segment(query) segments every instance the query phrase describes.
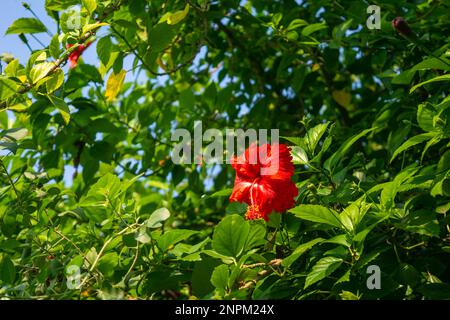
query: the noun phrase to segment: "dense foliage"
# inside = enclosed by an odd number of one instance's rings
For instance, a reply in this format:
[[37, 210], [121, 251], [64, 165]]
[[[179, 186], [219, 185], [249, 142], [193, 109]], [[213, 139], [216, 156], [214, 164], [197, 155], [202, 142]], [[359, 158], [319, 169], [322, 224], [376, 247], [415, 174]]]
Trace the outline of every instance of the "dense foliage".
[[[45, 0], [46, 9], [59, 28], [51, 31], [32, 15], [15, 21], [5, 33], [18, 35], [25, 41], [44, 32], [56, 32], [45, 48], [34, 48], [27, 62], [6, 54], [2, 54], [0, 84], [0, 298], [95, 299], [269, 299], [423, 299], [450, 299], [450, 218], [450, 127], [449, 72], [450, 3], [446, 0], [424, 1], [318, 1], [99, 0]], [[272, 213], [269, 221], [243, 219], [247, 205], [228, 201], [236, 174], [229, 164], [204, 165], [175, 165], [170, 158], [173, 146], [170, 135], [176, 127], [193, 131], [195, 121], [202, 121], [204, 128], [279, 129], [282, 142], [290, 145], [295, 165], [293, 180], [299, 189], [295, 207], [282, 214]], [[371, 30], [366, 27], [368, 5], [377, 3], [381, 10], [381, 28]], [[369, 289], [366, 284], [369, 265], [378, 265], [381, 271], [381, 289]], [[391, 20], [402, 15], [414, 33], [406, 37], [392, 27]], [[81, 44], [99, 55], [95, 65], [83, 63]], [[70, 68], [64, 66], [75, 51], [80, 54], [77, 66]], [[72, 29], [74, 20], [82, 24]]]

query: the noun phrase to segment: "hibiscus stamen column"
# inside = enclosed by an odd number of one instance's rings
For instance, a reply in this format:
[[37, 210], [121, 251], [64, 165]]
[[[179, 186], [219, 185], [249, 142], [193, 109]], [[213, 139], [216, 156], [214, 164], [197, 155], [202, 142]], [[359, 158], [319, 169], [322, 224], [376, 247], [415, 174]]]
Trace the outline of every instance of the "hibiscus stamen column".
[[253, 194], [254, 192], [254, 187], [259, 178], [256, 178], [252, 184], [250, 188], [250, 204], [248, 207], [245, 215], [246, 219], [251, 220], [263, 218], [263, 215], [262, 215], [258, 204], [255, 203]]

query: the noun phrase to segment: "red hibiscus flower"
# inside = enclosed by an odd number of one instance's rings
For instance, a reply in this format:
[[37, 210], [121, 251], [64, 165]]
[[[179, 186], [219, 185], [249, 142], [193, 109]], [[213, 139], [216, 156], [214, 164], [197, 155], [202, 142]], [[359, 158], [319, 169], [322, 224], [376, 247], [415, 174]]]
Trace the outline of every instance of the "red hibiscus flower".
[[248, 207], [245, 217], [248, 219], [257, 219], [262, 218], [268, 221], [268, 215], [274, 211], [280, 213], [293, 207], [295, 203], [294, 199], [297, 195], [298, 191], [291, 179], [294, 172], [294, 168], [289, 147], [283, 144], [263, 145], [259, 147], [253, 143], [241, 156], [232, 158], [231, 163], [236, 172], [236, 176], [234, 188], [229, 200], [247, 203]]
[[[68, 59], [70, 63], [70, 68], [74, 68], [77, 66], [78, 60], [82, 53], [88, 48], [91, 43], [90, 41], [89, 43], [85, 44], [87, 45], [82, 44], [77, 47], [77, 49], [70, 54]], [[67, 44], [66, 48], [70, 48], [74, 45], [72, 44]]]

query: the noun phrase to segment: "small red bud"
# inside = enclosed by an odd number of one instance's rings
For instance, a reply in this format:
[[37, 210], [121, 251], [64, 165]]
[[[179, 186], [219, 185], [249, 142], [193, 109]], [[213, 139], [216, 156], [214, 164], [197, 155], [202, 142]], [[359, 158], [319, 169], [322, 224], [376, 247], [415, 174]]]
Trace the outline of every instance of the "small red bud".
[[[68, 59], [70, 63], [70, 68], [74, 68], [77, 66], [79, 57], [80, 57], [83, 52], [89, 47], [92, 42], [87, 42], [89, 43], [79, 45], [76, 50], [71, 53]], [[68, 49], [72, 47], [74, 45], [72, 44], [67, 44], [66, 47]]]
[[413, 32], [406, 21], [401, 17], [396, 17], [396, 18], [391, 21], [393, 22], [391, 22], [394, 29], [400, 34], [406, 37], [413, 35]]

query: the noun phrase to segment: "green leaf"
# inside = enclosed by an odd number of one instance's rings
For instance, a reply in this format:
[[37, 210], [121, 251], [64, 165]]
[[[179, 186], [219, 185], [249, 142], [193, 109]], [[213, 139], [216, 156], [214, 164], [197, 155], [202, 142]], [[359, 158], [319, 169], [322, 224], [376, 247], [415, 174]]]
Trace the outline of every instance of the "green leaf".
[[430, 192], [430, 193], [434, 198], [438, 195], [444, 196], [445, 194], [446, 196], [450, 195], [450, 178], [446, 178], [448, 177], [441, 175], [436, 177], [434, 184]]
[[327, 243], [338, 244], [345, 247], [350, 247], [351, 245], [351, 240], [349, 234], [340, 234], [323, 241], [322, 243]]
[[96, 22], [98, 23], [88, 24], [83, 26], [82, 31], [83, 34], [87, 34], [89, 32], [96, 30], [101, 27], [109, 25], [108, 23], [104, 22]]
[[440, 159], [437, 166], [437, 172], [440, 173], [445, 171], [446, 170], [450, 169], [450, 150], [447, 150], [440, 158]]
[[348, 151], [353, 144], [361, 138], [369, 133], [373, 131], [378, 128], [374, 127], [376, 128], [372, 128], [364, 130], [358, 134], [346, 140], [341, 146], [331, 157], [326, 160], [324, 164], [324, 168], [330, 172], [336, 167], [342, 158]]
[[449, 81], [450, 81], [450, 74], [445, 74], [447, 75], [442, 75], [431, 79], [420, 83], [414, 86], [410, 89], [410, 93], [414, 92], [416, 89], [426, 84], [434, 82]]
[[122, 190], [121, 186], [121, 182], [117, 175], [107, 172], [109, 173], [104, 174], [93, 186], [92, 185], [90, 191], [92, 190], [93, 192], [107, 196], [108, 196], [112, 199], [116, 198], [120, 193]]
[[154, 187], [163, 190], [167, 190], [169, 189], [169, 185], [166, 183], [161, 181], [155, 180], [151, 180], [147, 182], [148, 186]]
[[30, 74], [30, 79], [33, 84], [37, 83], [40, 80], [48, 76], [49, 72], [56, 66], [54, 62], [42, 62], [38, 64], [37, 64], [31, 69]]
[[223, 197], [221, 196], [229, 197], [231, 194], [233, 190], [232, 188], [228, 188], [226, 189], [220, 190], [214, 193], [209, 196], [210, 197], [214, 198], [215, 197]]
[[229, 215], [224, 218], [215, 228], [212, 243], [213, 249], [218, 253], [225, 256], [233, 257], [237, 257], [241, 255], [247, 242], [248, 236], [250, 232], [250, 226], [248, 222], [244, 220], [241, 216], [237, 215]]
[[[328, 150], [331, 145], [333, 139], [331, 135], [328, 135], [324, 140], [324, 141], [320, 149], [320, 150], [314, 158], [309, 161], [313, 162], [320, 162], [323, 155]], [[333, 128], [334, 124], [332, 127]]]
[[156, 210], [151, 214], [151, 215], [146, 221], [146, 226], [149, 228], [158, 228], [162, 226], [162, 223], [170, 217], [170, 213], [168, 209], [166, 208], [160, 208]]
[[8, 150], [14, 154], [16, 153], [18, 148], [18, 144], [14, 142], [8, 141], [0, 141], [0, 150]]
[[82, 0], [83, 5], [88, 11], [91, 15], [93, 14], [97, 7], [97, 3], [96, 0]]
[[176, 30], [174, 26], [170, 25], [165, 22], [162, 22], [153, 27], [149, 32], [149, 42], [151, 46], [152, 51], [159, 52], [166, 48], [172, 40], [176, 34]]
[[0, 133], [0, 137], [3, 139], [5, 137], [9, 139], [12, 139], [16, 141], [20, 140], [24, 138], [28, 135], [29, 131], [25, 128], [10, 128], [12, 129], [2, 130]]
[[180, 22], [186, 17], [189, 12], [189, 4], [186, 4], [184, 9], [170, 14], [167, 17], [167, 23], [170, 25], [174, 25]]
[[292, 30], [292, 31], [287, 32], [286, 37], [288, 40], [293, 41], [297, 40], [298, 38], [298, 34], [297, 32]]
[[303, 64], [302, 64], [294, 71], [294, 75], [293, 82], [291, 85], [295, 92], [299, 92], [302, 89], [304, 82], [305, 79], [308, 74], [308, 68]]
[[393, 78], [391, 82], [394, 84], [405, 84], [405, 85], [409, 84], [412, 80], [415, 74], [415, 70], [413, 69], [409, 69], [402, 72]]
[[103, 83], [103, 80], [101, 75], [97, 68], [92, 65], [86, 64], [79, 64], [76, 69], [77, 73], [79, 71], [86, 80], [92, 81], [98, 83]]
[[294, 164], [298, 164], [302, 165], [304, 164], [308, 164], [308, 158], [307, 154], [303, 148], [296, 146], [292, 146], [291, 149], [292, 160]]
[[17, 59], [15, 59], [8, 63], [4, 70], [5, 75], [12, 77], [16, 77], [19, 67], [19, 60]]
[[313, 155], [318, 143], [323, 135], [326, 131], [330, 122], [327, 122], [323, 124], [320, 124], [308, 130], [306, 135], [305, 136], [305, 141], [310, 151]]
[[397, 155], [406, 150], [412, 147], [425, 141], [429, 140], [438, 134], [439, 133], [433, 132], [430, 132], [426, 133], [420, 134], [410, 138], [399, 147], [396, 149], [391, 158], [390, 161], [391, 163], [397, 156]]
[[282, 264], [283, 266], [288, 267], [293, 263], [305, 252], [311, 248], [315, 245], [325, 240], [322, 238], [317, 238], [315, 239], [310, 241], [306, 243], [300, 245], [287, 257], [283, 259]]
[[149, 243], [151, 242], [151, 238], [148, 233], [145, 227], [141, 227], [143, 228], [139, 228], [139, 229], [134, 235], [133, 239], [134, 239], [139, 242], [144, 244]]
[[275, 14], [272, 17], [272, 21], [275, 26], [278, 26], [280, 22], [283, 17], [282, 13], [279, 12]]
[[330, 257], [326, 257], [319, 260], [313, 267], [310, 273], [307, 275], [304, 288], [306, 288], [332, 274], [335, 270], [339, 268], [343, 261], [344, 260], [340, 258]]
[[10, 258], [5, 254], [1, 254], [3, 255], [0, 255], [0, 281], [7, 284], [13, 284], [15, 280], [16, 276], [16, 272], [14, 264]]
[[99, 39], [96, 46], [97, 54], [101, 62], [106, 66], [110, 60], [112, 48], [113, 48], [113, 43], [111, 42], [111, 38], [108, 36]]
[[327, 28], [327, 26], [326, 24], [322, 22], [323, 23], [317, 23], [309, 25], [302, 30], [302, 35], [304, 36], [308, 36], [315, 32], [316, 32], [323, 29]]
[[13, 128], [5, 130], [4, 130], [0, 132], [0, 150], [8, 150], [14, 154], [15, 154], [18, 148], [19, 148], [18, 141], [19, 140], [23, 139], [24, 137], [28, 135], [28, 130], [24, 128]]
[[185, 282], [189, 280], [188, 274], [176, 273], [169, 268], [162, 266], [156, 266], [155, 271], [153, 270], [145, 275], [146, 278], [142, 286], [142, 291], [139, 292], [140, 295], [147, 293], [151, 294], [154, 293], [158, 293], [165, 290], [179, 290], [181, 282]]
[[101, 257], [97, 265], [97, 269], [105, 276], [107, 277], [111, 277], [114, 273], [115, 270], [119, 263], [119, 257], [117, 253], [113, 252], [112, 253], [108, 253]]
[[58, 59], [60, 55], [62, 50], [61, 49], [59, 38], [59, 36], [60, 35], [56, 34], [52, 37], [49, 47], [49, 52], [50, 54], [54, 59]]
[[196, 253], [196, 256], [200, 258], [197, 261], [201, 260], [200, 254], [199, 250], [201, 249], [212, 240], [208, 239], [210, 238], [205, 238], [204, 240], [194, 245], [191, 245], [183, 243], [178, 243], [170, 252], [178, 257], [180, 257], [185, 254], [187, 255], [183, 258], [189, 257], [193, 257], [193, 254]]
[[433, 300], [446, 300], [450, 299], [450, 285], [445, 283], [429, 283], [423, 285], [418, 288], [417, 287], [417, 291], [424, 295], [426, 297]]
[[353, 293], [352, 292], [343, 290], [339, 295], [340, 296], [342, 300], [360, 300], [360, 296], [356, 295]]
[[340, 220], [339, 216], [334, 210], [318, 205], [300, 205], [288, 211], [292, 213], [297, 217], [301, 219], [319, 223], [327, 224], [339, 228], [344, 228]]
[[195, 234], [199, 232], [198, 231], [183, 229], [174, 229], [166, 232], [161, 236], [157, 239], [158, 248], [163, 252], [167, 251], [170, 247], [181, 241], [185, 240]]
[[119, 74], [123, 68], [123, 62], [124, 56], [122, 52], [120, 52], [117, 58], [116, 58], [112, 67], [113, 71], [115, 74]]
[[38, 20], [34, 18], [20, 18], [16, 20], [15, 20], [12, 25], [8, 28], [5, 34], [32, 34], [46, 32], [47, 28]]
[[85, 212], [89, 219], [100, 222], [111, 216], [113, 212], [110, 207], [112, 201], [116, 200], [119, 196], [121, 191], [121, 183], [118, 177], [110, 173], [107, 173], [100, 178], [94, 185], [92, 185], [86, 195], [81, 198], [79, 204], [86, 212]]
[[110, 163], [112, 159], [115, 149], [113, 145], [106, 141], [96, 141], [92, 146], [90, 150], [90, 154], [93, 158], [101, 161], [105, 163]]
[[212, 273], [219, 263], [216, 259], [213, 259], [209, 257], [204, 257], [201, 261], [195, 263], [193, 269], [191, 281], [192, 285], [192, 293], [197, 297], [206, 295], [214, 290], [214, 286], [212, 285], [210, 280]]
[[332, 33], [333, 39], [335, 43], [332, 45], [335, 47], [340, 45], [343, 37], [345, 37], [346, 33], [346, 32], [350, 27], [353, 22], [353, 19], [346, 19], [346, 21], [339, 25], [334, 28]]
[[122, 236], [122, 240], [124, 245], [130, 248], [136, 248], [137, 244], [138, 246], [137, 239], [137, 232], [130, 232], [128, 233], [127, 233]]
[[51, 95], [47, 96], [50, 101], [60, 112], [66, 125], [69, 123], [70, 119], [70, 111], [69, 107], [66, 102], [62, 99], [55, 96], [49, 96]]
[[450, 67], [439, 59], [433, 57], [425, 60], [418, 64], [412, 68], [403, 72], [398, 76], [394, 78], [392, 82], [394, 83], [403, 84], [409, 84], [418, 70], [436, 69], [449, 71]]
[[413, 166], [403, 170], [395, 177], [393, 181], [386, 183], [382, 189], [380, 203], [385, 209], [389, 209], [393, 207], [395, 197], [398, 191], [400, 186], [408, 179], [416, 173], [418, 169]]
[[[341, 212], [340, 217], [341, 220], [348, 230], [352, 230], [357, 228], [362, 219], [365, 215], [371, 206], [371, 204], [364, 201], [364, 197], [350, 203], [350, 205]], [[344, 220], [347, 220], [347, 223], [344, 223]]]
[[351, 269], [350, 269], [346, 271], [344, 275], [339, 278], [336, 282], [335, 285], [338, 284], [350, 281]]
[[398, 223], [397, 226], [400, 229], [411, 232], [432, 237], [439, 237], [440, 229], [439, 224], [436, 218], [436, 213], [432, 211], [424, 210], [416, 210], [411, 212]]
[[[377, 224], [389, 216], [385, 216], [387, 217], [381, 219], [377, 222], [370, 226], [357, 233], [357, 234], [353, 236], [353, 241], [363, 241], [367, 235]], [[359, 217], [356, 219], [361, 220], [363, 215], [362, 211], [367, 209], [366, 208], [370, 207], [370, 205], [369, 203], [365, 209], [364, 207], [360, 209], [361, 212]], [[355, 226], [354, 225], [354, 229], [358, 229], [357, 227], [357, 223], [352, 222]], [[350, 246], [350, 244], [346, 245], [349, 246]]]
[[282, 215], [280, 214], [271, 214], [268, 216], [269, 220], [267, 222], [267, 226], [275, 228], [279, 228], [281, 225], [282, 219]]
[[289, 137], [283, 136], [282, 138], [287, 140], [291, 142], [297, 146], [302, 147], [304, 150], [306, 147], [306, 145], [303, 139], [299, 137]]
[[79, 0], [46, 0], [45, 5], [47, 10], [59, 11], [64, 10], [74, 5], [75, 5], [79, 4]]
[[19, 87], [18, 83], [12, 80], [2, 76], [0, 76], [0, 101], [3, 101], [13, 96], [17, 91]]
[[195, 103], [195, 96], [191, 89], [185, 89], [187, 90], [183, 90], [180, 94], [179, 99], [180, 108], [187, 110], [191, 110], [194, 107]]
[[434, 122], [433, 120], [436, 115], [436, 110], [429, 104], [420, 104], [418, 108], [417, 115], [417, 121], [421, 129], [425, 131], [431, 131], [435, 130]]
[[412, 287], [416, 287], [420, 282], [422, 277], [418, 270], [413, 266], [407, 263], [402, 262], [398, 267], [397, 272], [399, 278], [401, 282]]
[[247, 205], [246, 203], [232, 202], [226, 207], [226, 213], [229, 214], [244, 214], [247, 210]]
[[423, 161], [423, 159], [426, 153], [430, 147], [438, 143], [443, 139], [443, 135], [438, 132], [437, 132], [435, 136], [434, 136], [426, 143], [424, 148], [421, 154], [420, 162], [421, 161]]
[[49, 76], [47, 81], [46, 82], [46, 89], [48, 94], [52, 93], [58, 89], [63, 84], [64, 80], [64, 73], [62, 69], [58, 68]]
[[250, 224], [250, 228], [246, 243], [244, 247], [246, 251], [263, 244], [266, 242], [265, 237], [266, 233], [266, 229], [262, 224], [258, 224], [254, 223], [256, 224]]
[[228, 256], [220, 254], [217, 252], [213, 250], [203, 250], [202, 253], [207, 255], [210, 257], [218, 259], [221, 259], [223, 263], [228, 264], [230, 264], [236, 261], [233, 257]]
[[441, 61], [446, 59], [447, 58], [443, 57], [440, 59], [433, 57], [429, 57], [416, 65], [411, 69], [416, 70], [437, 69], [441, 70], [450, 71], [450, 65], [445, 63], [444, 61]]
[[229, 267], [226, 265], [218, 265], [214, 270], [211, 276], [210, 282], [214, 285], [214, 287], [219, 291], [222, 296], [227, 289], [228, 283], [228, 279], [230, 275], [229, 272]]
[[299, 19], [296, 19], [292, 20], [286, 29], [288, 31], [290, 31], [303, 26], [308, 25], [308, 24], [305, 20]]
[[430, 57], [419, 63], [412, 68], [404, 71], [400, 74], [392, 79], [392, 83], [397, 84], [409, 84], [418, 70], [438, 69], [441, 70], [450, 71], [450, 66], [445, 63], [439, 59], [434, 57]]

